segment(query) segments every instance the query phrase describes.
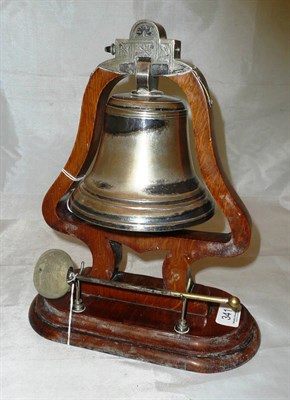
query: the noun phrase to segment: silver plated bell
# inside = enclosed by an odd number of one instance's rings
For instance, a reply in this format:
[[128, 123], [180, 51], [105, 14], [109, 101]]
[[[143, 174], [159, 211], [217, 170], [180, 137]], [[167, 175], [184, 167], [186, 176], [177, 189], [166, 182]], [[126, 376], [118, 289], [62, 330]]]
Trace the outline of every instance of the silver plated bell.
[[181, 100], [156, 91], [148, 92], [144, 91], [115, 95], [110, 98], [106, 107], [104, 126], [100, 146], [89, 172], [73, 192], [69, 201], [70, 210], [79, 218], [102, 227], [131, 231], [152, 232], [172, 231], [201, 223], [209, 219], [214, 214], [214, 204], [207, 192], [201, 185], [192, 166], [187, 133], [187, 111]]

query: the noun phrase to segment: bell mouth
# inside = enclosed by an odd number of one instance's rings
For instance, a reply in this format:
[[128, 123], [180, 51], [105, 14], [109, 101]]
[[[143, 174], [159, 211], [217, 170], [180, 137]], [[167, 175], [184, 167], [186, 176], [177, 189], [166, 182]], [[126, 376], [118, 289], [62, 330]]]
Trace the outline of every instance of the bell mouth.
[[211, 218], [214, 214], [214, 204], [212, 200], [203, 189], [199, 186], [193, 191], [177, 195], [151, 196], [151, 200], [129, 199], [123, 199], [115, 197], [108, 197], [103, 195], [90, 192], [84, 184], [80, 184], [77, 189], [73, 191], [69, 199], [69, 207], [71, 212], [80, 219], [94, 225], [106, 228], [126, 231], [145, 232], [166, 232], [180, 230], [203, 223]]

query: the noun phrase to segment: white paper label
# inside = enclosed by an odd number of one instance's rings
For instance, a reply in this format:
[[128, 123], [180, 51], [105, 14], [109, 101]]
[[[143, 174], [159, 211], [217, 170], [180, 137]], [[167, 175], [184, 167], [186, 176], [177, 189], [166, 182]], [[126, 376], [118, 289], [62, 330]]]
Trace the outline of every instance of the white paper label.
[[227, 326], [235, 327], [239, 326], [241, 311], [242, 310], [236, 311], [231, 308], [220, 305], [218, 311], [216, 318], [216, 323]]

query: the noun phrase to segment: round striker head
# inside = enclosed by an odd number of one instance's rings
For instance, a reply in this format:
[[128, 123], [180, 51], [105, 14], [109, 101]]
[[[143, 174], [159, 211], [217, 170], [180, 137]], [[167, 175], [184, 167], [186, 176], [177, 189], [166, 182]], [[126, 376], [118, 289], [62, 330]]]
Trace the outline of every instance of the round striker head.
[[39, 294], [44, 297], [50, 299], [56, 299], [61, 297], [65, 295], [69, 290], [70, 286], [67, 281], [68, 270], [73, 266], [73, 262], [70, 256], [65, 252], [61, 250], [55, 249], [51, 249], [42, 254], [38, 260], [35, 267], [33, 279], [35, 287]]

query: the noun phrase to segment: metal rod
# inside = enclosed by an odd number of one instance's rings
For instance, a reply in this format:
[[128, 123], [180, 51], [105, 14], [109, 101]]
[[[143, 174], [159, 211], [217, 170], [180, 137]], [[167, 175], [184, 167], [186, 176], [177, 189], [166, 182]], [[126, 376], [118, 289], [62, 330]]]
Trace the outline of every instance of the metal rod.
[[[187, 324], [186, 318], [187, 306], [188, 299], [184, 297], [183, 296], [182, 302], [182, 306], [181, 317], [177, 324], [174, 326], [174, 330], [178, 333], [183, 334], [185, 334], [189, 332], [189, 328]], [[189, 292], [191, 288], [192, 282], [191, 278], [189, 278], [187, 284], [186, 289], [186, 293], [188, 293]]]
[[104, 286], [127, 290], [144, 293], [161, 295], [165, 296], [178, 298], [183, 299], [187, 299], [199, 301], [209, 302], [213, 303], [226, 304], [235, 310], [240, 309], [241, 304], [239, 299], [234, 296], [228, 298], [215, 296], [211, 296], [199, 294], [187, 293], [183, 293], [164, 289], [144, 287], [126, 283], [123, 282], [111, 281], [78, 275], [77, 275], [76, 279], [80, 281], [80, 282], [96, 284]]
[[77, 313], [80, 313], [84, 311], [85, 309], [85, 307], [81, 298], [81, 293], [80, 280], [78, 279], [76, 279], [76, 290], [75, 299], [73, 305], [73, 311]]

